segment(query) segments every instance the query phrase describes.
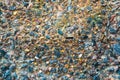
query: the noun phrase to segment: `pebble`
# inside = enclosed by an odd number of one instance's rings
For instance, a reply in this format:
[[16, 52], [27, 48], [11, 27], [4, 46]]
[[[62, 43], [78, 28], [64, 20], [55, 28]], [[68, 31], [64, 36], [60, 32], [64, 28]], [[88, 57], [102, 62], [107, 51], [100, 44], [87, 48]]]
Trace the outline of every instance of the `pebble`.
[[93, 80], [100, 80], [100, 79], [99, 75], [95, 75], [93, 78]]
[[29, 80], [28, 76], [25, 75], [21, 77], [21, 80]]
[[24, 64], [23, 65], [22, 63], [21, 68], [25, 68], [29, 65], [26, 63]]
[[119, 67], [116, 71], [116, 73], [120, 75], [120, 69]]
[[14, 65], [13, 63], [9, 68], [10, 71], [14, 71], [16, 67], [15, 63]]
[[54, 51], [54, 55], [59, 58], [61, 55], [60, 51], [55, 49]]
[[47, 25], [44, 27], [46, 30], [50, 28], [50, 25]]
[[68, 6], [67, 9], [67, 11], [70, 11], [72, 8], [72, 6]]
[[18, 77], [15, 71], [13, 74], [12, 72], [12, 75], [13, 79], [17, 79]]
[[9, 10], [13, 10], [12, 11], [16, 9], [16, 7], [15, 6], [11, 6], [10, 5]]
[[114, 68], [109, 68], [108, 71], [112, 73], [114, 72]]
[[91, 6], [87, 6], [87, 10], [90, 11], [92, 11], [92, 7]]
[[7, 52], [1, 49], [0, 50], [0, 57], [3, 57]]
[[59, 62], [56, 60], [50, 60], [50, 62], [48, 63], [53, 64]]
[[29, 4], [28, 2], [23, 2], [23, 4], [26, 8]]
[[6, 78], [11, 75], [11, 71], [9, 70], [5, 71], [5, 73], [3, 74], [3, 78]]
[[50, 36], [48, 35], [46, 35], [46, 39], [50, 39]]
[[68, 80], [70, 79], [66, 76], [62, 76], [62, 79], [64, 80]]
[[[120, 25], [119, 0], [85, 0], [87, 1], [81, 0], [62, 0], [64, 1], [58, 0], [21, 0], [23, 1], [17, 0], [0, 0], [0, 66], [0, 80], [27, 80], [31, 79], [36, 80], [49, 80], [47, 79], [54, 80], [83, 80], [83, 79], [87, 80], [91, 79], [92, 80], [98, 80], [105, 79], [109, 77], [114, 80], [119, 79], [119, 72], [120, 74], [119, 67], [120, 44], [119, 33], [120, 35], [119, 29]], [[118, 66], [116, 69], [112, 66]], [[112, 77], [113, 74], [116, 77]]]
[[33, 72], [33, 69], [35, 69], [31, 66], [28, 67], [28, 72]]
[[26, 71], [21, 70], [20, 74], [23, 76], [28, 74], [28, 72]]
[[50, 71], [50, 72], [55, 73], [56, 72], [56, 68], [52, 68]]
[[44, 77], [45, 76], [44, 73], [40, 72], [38, 73], [38, 77]]
[[111, 34], [116, 34], [117, 31], [113, 28], [111, 26], [109, 30]]
[[47, 78], [45, 77], [41, 77], [41, 80], [47, 80]]
[[2, 11], [0, 11], [0, 15], [2, 15]]
[[119, 37], [115, 39], [117, 40], [116, 41], [120, 42], [118, 41], [120, 41], [120, 37]]
[[85, 79], [87, 77], [83, 74], [80, 74], [79, 79]]
[[120, 55], [120, 44], [114, 44], [113, 48], [114, 52], [115, 53], [119, 55]]

